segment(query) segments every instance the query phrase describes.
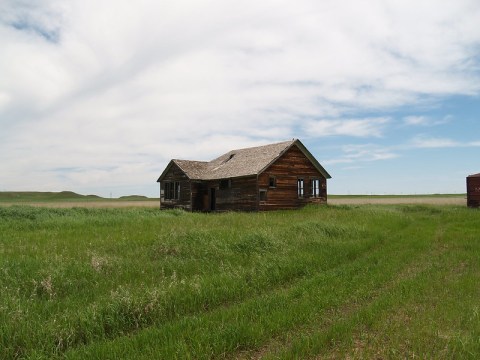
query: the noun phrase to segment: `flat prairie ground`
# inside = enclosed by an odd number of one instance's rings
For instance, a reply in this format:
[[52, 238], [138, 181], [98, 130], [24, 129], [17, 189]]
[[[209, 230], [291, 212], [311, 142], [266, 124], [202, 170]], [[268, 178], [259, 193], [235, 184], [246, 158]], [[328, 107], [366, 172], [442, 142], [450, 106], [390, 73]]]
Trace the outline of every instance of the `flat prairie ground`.
[[405, 359], [479, 359], [480, 353], [480, 210], [451, 205], [354, 205], [309, 206], [297, 211], [208, 214], [144, 208], [54, 208], [23, 206], [0, 207], [0, 359]]
[[[332, 205], [350, 205], [373, 204], [393, 205], [394, 204], [415, 204], [438, 205], [462, 205], [466, 206], [466, 195], [457, 195], [443, 196], [441, 195], [405, 196], [345, 196], [333, 196], [328, 199], [328, 203]], [[76, 207], [95, 208], [117, 208], [136, 207], [159, 208], [159, 199], [139, 200], [113, 200], [104, 199], [92, 201], [82, 200], [78, 201], [72, 200], [67, 201], [61, 200], [53, 200], [37, 202], [33, 200], [20, 202], [10, 201], [0, 201], [0, 206], [9, 206], [21, 204], [37, 207], [62, 208], [72, 208]]]
[[402, 204], [415, 204], [438, 205], [462, 205], [466, 206], [466, 195], [449, 196], [433, 195], [431, 196], [425, 195], [423, 196], [361, 196], [357, 197], [353, 196], [340, 196], [329, 198], [328, 203], [332, 205], [348, 205], [371, 204], [380, 204], [387, 205]]

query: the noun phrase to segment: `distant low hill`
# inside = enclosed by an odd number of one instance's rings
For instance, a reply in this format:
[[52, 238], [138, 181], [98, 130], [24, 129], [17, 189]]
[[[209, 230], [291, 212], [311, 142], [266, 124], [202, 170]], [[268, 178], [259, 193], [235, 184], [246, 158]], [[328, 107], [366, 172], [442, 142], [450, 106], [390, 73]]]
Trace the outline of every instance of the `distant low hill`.
[[7, 203], [25, 203], [32, 202], [30, 203], [45, 202], [72, 202], [95, 201], [106, 201], [110, 202], [127, 201], [139, 201], [158, 200], [139, 195], [134, 195], [122, 196], [114, 199], [101, 197], [96, 195], [82, 195], [71, 191], [53, 192], [43, 192], [27, 191], [21, 192], [0, 192], [0, 202]]
[[83, 195], [70, 191], [64, 191], [60, 192], [0, 192], [0, 201], [12, 202], [33, 201], [58, 201], [65, 200], [63, 201], [74, 200], [95, 200], [104, 199], [96, 195]]
[[131, 195], [127, 196], [122, 196], [118, 199], [120, 200], [131, 201], [136, 201], [149, 200], [149, 198], [145, 196], [139, 195]]

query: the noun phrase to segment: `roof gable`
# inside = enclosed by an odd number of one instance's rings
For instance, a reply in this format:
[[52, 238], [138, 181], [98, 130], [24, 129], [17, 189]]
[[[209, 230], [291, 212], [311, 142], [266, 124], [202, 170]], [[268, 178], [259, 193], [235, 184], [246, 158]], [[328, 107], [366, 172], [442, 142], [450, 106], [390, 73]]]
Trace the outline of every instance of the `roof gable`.
[[261, 173], [268, 165], [278, 158], [293, 144], [294, 140], [278, 143], [255, 147], [233, 150], [209, 162], [208, 167], [208, 174], [205, 175], [209, 179], [216, 179], [254, 175]]
[[202, 177], [205, 172], [208, 165], [208, 162], [199, 161], [183, 160], [174, 159], [173, 162], [191, 179], [202, 179]]
[[209, 162], [196, 161], [186, 160], [172, 159], [162, 173], [156, 182], [160, 182], [167, 175], [170, 170], [174, 165], [178, 167], [189, 179], [201, 179]]
[[325, 178], [332, 178], [328, 173], [298, 139], [293, 140], [261, 146], [232, 150], [209, 162], [194, 161], [186, 160], [172, 160], [157, 181], [161, 181], [174, 162], [191, 180], [209, 180], [258, 175], [264, 171], [295, 144]]

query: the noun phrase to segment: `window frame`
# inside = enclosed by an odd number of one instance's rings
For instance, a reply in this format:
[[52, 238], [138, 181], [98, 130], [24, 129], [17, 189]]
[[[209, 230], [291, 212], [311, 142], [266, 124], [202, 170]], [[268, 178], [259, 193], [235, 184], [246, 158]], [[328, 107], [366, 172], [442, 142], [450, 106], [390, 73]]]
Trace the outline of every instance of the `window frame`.
[[310, 180], [310, 193], [311, 197], [316, 198], [322, 197], [321, 196], [321, 183], [320, 179], [316, 178], [314, 178]]
[[168, 200], [170, 201], [175, 200], [179, 200], [180, 199], [181, 189], [180, 182], [178, 181], [165, 181], [164, 186], [164, 200]]
[[269, 188], [276, 188], [277, 186], [277, 180], [276, 176], [272, 176], [274, 175], [270, 176], [269, 177]]
[[297, 178], [297, 194], [298, 198], [304, 198], [305, 196], [305, 183], [304, 178]]
[[[262, 202], [263, 203], [267, 201], [267, 193], [268, 193], [267, 189], [259, 189], [259, 202]], [[263, 193], [263, 198], [262, 196]]]

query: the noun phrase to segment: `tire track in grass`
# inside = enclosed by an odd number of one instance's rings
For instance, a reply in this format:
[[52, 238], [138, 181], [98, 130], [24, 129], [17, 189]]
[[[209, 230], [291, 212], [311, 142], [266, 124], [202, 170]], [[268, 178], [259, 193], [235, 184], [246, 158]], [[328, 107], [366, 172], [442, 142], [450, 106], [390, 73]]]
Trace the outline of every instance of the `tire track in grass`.
[[[238, 291], [227, 291], [223, 294], [216, 289], [217, 295], [213, 299], [209, 296], [202, 300], [197, 300], [193, 303], [189, 303], [194, 295], [187, 292], [178, 300], [173, 294], [170, 300], [152, 303], [148, 301], [143, 305], [142, 299], [133, 298], [134, 303], [119, 304], [125, 313], [126, 318], [122, 318], [122, 322], [131, 323], [131, 327], [121, 327], [116, 332], [114, 323], [107, 337], [100, 334], [84, 334], [89, 328], [88, 316], [82, 311], [82, 321], [72, 317], [71, 323], [74, 327], [70, 329], [64, 329], [55, 339], [52, 350], [48, 350], [50, 345], [46, 344], [43, 352], [39, 346], [34, 353], [43, 353], [49, 356], [55, 355], [59, 356], [70, 349], [91, 343], [93, 339], [101, 341], [114, 338], [119, 335], [134, 335], [142, 329], [157, 324], [162, 321], [167, 322], [186, 316], [190, 316], [233, 306], [253, 296], [261, 296], [273, 291], [288, 289], [295, 285], [296, 281], [306, 277], [311, 270], [321, 265], [318, 261], [313, 261], [309, 264], [303, 264], [303, 268], [308, 271], [291, 272], [291, 269], [277, 277], [273, 277], [275, 286], [269, 286], [273, 283], [266, 272], [263, 278], [256, 279], [256, 283], [247, 283], [239, 285]], [[378, 240], [367, 240], [361, 239], [361, 245], [347, 256], [341, 256], [327, 268], [322, 271], [332, 271], [355, 259], [360, 258], [380, 245]], [[115, 319], [115, 306], [110, 306], [103, 311], [102, 308], [94, 308], [98, 320], [107, 319]], [[152, 316], [145, 321], [145, 317], [152, 314], [143, 314], [143, 310], [153, 311], [155, 307], [163, 307], [158, 318]], [[96, 323], [94, 329], [101, 329], [109, 324]], [[223, 284], [218, 283], [219, 290]], [[131, 310], [133, 318], [129, 319]], [[208, 301], [208, 307], [203, 303]], [[267, 286], [260, 286], [263, 282]], [[45, 334], [48, 338], [51, 334]], [[98, 318], [99, 314], [104, 314]]]
[[[428, 280], [434, 265], [433, 259], [437, 259], [445, 253], [446, 249], [438, 244], [425, 248], [424, 252], [415, 254], [403, 268], [399, 268], [398, 274], [373, 291], [370, 297], [359, 303], [351, 303], [343, 304], [340, 308], [331, 310], [337, 317], [336, 321], [324, 320], [322, 316], [313, 323], [290, 334], [287, 342], [283, 344], [279, 341], [268, 349], [248, 357], [248, 359], [279, 359], [306, 358], [325, 359], [348, 358], [369, 358], [374, 357], [383, 358], [389, 354], [371, 353], [361, 355], [366, 346], [362, 341], [362, 336], [369, 331], [373, 324], [394, 308], [408, 300], [420, 290], [428, 287]], [[435, 244], [443, 235], [444, 231], [442, 225], [435, 233], [431, 242]], [[353, 351], [347, 352], [340, 350], [347, 346], [354, 347]], [[318, 327], [324, 329], [319, 331]]]
[[[223, 358], [229, 356], [239, 356], [244, 350], [261, 348], [262, 344], [285, 332], [317, 319], [333, 308], [339, 308], [346, 303], [356, 304], [370, 298], [372, 291], [391, 279], [401, 266], [403, 262], [410, 253], [404, 249], [403, 253], [392, 261], [386, 261], [385, 258], [395, 253], [397, 244], [388, 243], [352, 261], [330, 270], [315, 274], [294, 284], [288, 288], [277, 289], [237, 304], [196, 315], [187, 316], [160, 326], [145, 329], [129, 338], [118, 338], [106, 343], [97, 343], [65, 353], [66, 358], [100, 357], [108, 355], [126, 358], [138, 358], [138, 354], [148, 354], [145, 358], [151, 357], [160, 358], [178, 358], [180, 353], [185, 358]], [[364, 287], [354, 287], [362, 282]]]
[[[206, 303], [197, 300], [198, 305], [191, 309], [182, 310], [184, 306], [181, 301], [175, 303], [176, 296], [172, 296], [172, 301], [164, 305], [169, 308], [164, 311], [167, 315], [163, 316], [160, 320], [168, 322], [187, 316], [195, 316], [199, 314], [209, 313], [224, 309], [228, 309], [242, 303], [246, 299], [254, 297], [261, 297], [272, 292], [288, 290], [296, 284], [299, 279], [307, 278], [305, 272], [301, 271], [293, 274], [287, 272], [277, 279], [274, 286], [266, 286], [260, 287], [259, 284], [252, 284], [247, 281], [244, 285], [240, 284], [242, 291], [229, 291], [223, 296], [219, 293], [220, 297], [213, 298], [205, 298]], [[339, 258], [339, 262], [333, 263], [323, 271], [332, 271], [352, 261], [352, 259], [361, 258], [378, 246], [377, 242], [373, 241], [368, 243], [359, 251], [352, 256], [345, 258]], [[128, 331], [122, 331], [121, 336], [125, 336], [134, 335], [143, 329], [158, 323], [158, 319], [142, 327], [136, 327]], [[267, 284], [266, 279], [257, 279], [257, 282]], [[321, 264], [312, 263], [308, 266], [314, 268]], [[183, 301], [189, 302], [189, 298], [181, 297]], [[235, 298], [235, 294], [242, 295]], [[216, 284], [221, 287], [222, 283]], [[174, 307], [170, 308], [169, 303]], [[247, 284], [247, 288], [242, 287]]]
[[[137, 311], [146, 308], [150, 311], [152, 307], [150, 302], [142, 303], [143, 297], [137, 298], [131, 297], [133, 302], [121, 303], [121, 309], [122, 313], [121, 324], [117, 324], [113, 323], [114, 329], [105, 337], [102, 332], [92, 333], [92, 328], [94, 332], [106, 324], [93, 324], [85, 313], [79, 312], [81, 318], [76, 319], [75, 315], [70, 318], [72, 322], [64, 324], [73, 326], [73, 334], [70, 327], [62, 328], [56, 327], [60, 330], [65, 330], [64, 334], [68, 340], [76, 336], [76, 326], [80, 326], [79, 331], [80, 341], [68, 344], [62, 343], [62, 347], [58, 349], [57, 355], [61, 355], [65, 351], [75, 346], [79, 346], [90, 343], [97, 340], [102, 341], [108, 338], [114, 338], [120, 335], [134, 336], [138, 331], [163, 321], [171, 322], [186, 316], [206, 313], [202, 301], [197, 301], [192, 304], [188, 304], [189, 300], [182, 297], [178, 298], [171, 296], [168, 302], [167, 306], [173, 306], [167, 311], [161, 310], [158, 319], [154, 314], [144, 322], [143, 317], [146, 314]], [[205, 298], [209, 305], [207, 311], [213, 311], [225, 307], [235, 306], [242, 303], [246, 298], [263, 294], [267, 294], [272, 290], [271, 284], [278, 284], [273, 289], [290, 288], [290, 284], [297, 280], [307, 278], [318, 271], [309, 267], [317, 267], [313, 261], [308, 267], [303, 267], [309, 271], [296, 273], [292, 277], [290, 273], [275, 277], [273, 282], [267, 276], [264, 280], [258, 278], [255, 284], [247, 283], [248, 288], [244, 289], [240, 288], [239, 292], [227, 290], [223, 292], [212, 293], [213, 299], [208, 296]], [[381, 246], [380, 238], [364, 245], [365, 239], [361, 238], [361, 247], [354, 247], [354, 251], [346, 247], [344, 250], [350, 250], [349, 256], [337, 258], [339, 261], [333, 264], [332, 268], [341, 267], [347, 262], [354, 261], [358, 257], [372, 249], [372, 247]], [[114, 312], [109, 312], [111, 308], [109, 303], [106, 312], [101, 314], [114, 319], [116, 312], [114, 303], [112, 307]], [[163, 307], [166, 302], [157, 302], [153, 304], [153, 309], [157, 306]], [[332, 230], [334, 234], [338, 229], [329, 227], [325, 228], [321, 227], [322, 230]], [[183, 295], [194, 296], [194, 293], [183, 292]], [[49, 355], [53, 355], [47, 349], [44, 353]], [[98, 313], [102, 308], [93, 309]], [[39, 354], [40, 349], [37, 348], [35, 354]], [[222, 284], [218, 283], [217, 285], [221, 290]], [[340, 234], [344, 229], [340, 226]], [[263, 280], [265, 287], [261, 287]], [[124, 315], [122, 311], [126, 311]], [[53, 335], [50, 333], [45, 335]], [[323, 272], [324, 267], [321, 267]]]
[[450, 234], [435, 243], [431, 255], [426, 261], [430, 265], [428, 269], [420, 274], [417, 282], [407, 280], [402, 295], [402, 302], [388, 311], [380, 315], [371, 328], [361, 333], [357, 332], [353, 335], [360, 346], [356, 352], [344, 347], [343, 353], [349, 356], [364, 358], [381, 357], [437, 359], [477, 359], [480, 348], [478, 305], [480, 291], [478, 287], [479, 271], [479, 257], [472, 248], [479, 248], [478, 242], [458, 238]]
[[[285, 333], [280, 337], [272, 339], [260, 348], [256, 350], [242, 352], [234, 356], [235, 359], [259, 359], [272, 352], [288, 346], [296, 334], [302, 334], [312, 332], [313, 328], [309, 325], [305, 324]], [[396, 276], [379, 288], [372, 290], [371, 296], [367, 298], [368, 302], [374, 301], [383, 292], [393, 288], [400, 280], [412, 277], [423, 271], [428, 267], [426, 263], [418, 261], [418, 257], [430, 257], [430, 253], [418, 252], [407, 261], [404, 266]], [[341, 315], [344, 317], [354, 313], [367, 304], [364, 302], [352, 301], [354, 302], [347, 302], [338, 307], [331, 308], [316, 320], [310, 322], [316, 321], [315, 326], [328, 327], [332, 325], [335, 318]], [[438, 229], [433, 238], [438, 239], [443, 233], [443, 229]], [[425, 248], [425, 252], [429, 249]]]

